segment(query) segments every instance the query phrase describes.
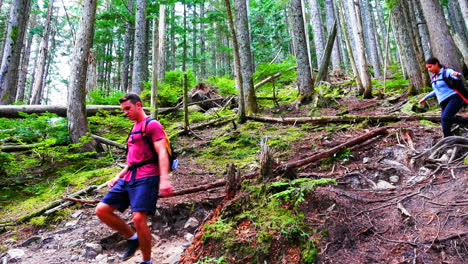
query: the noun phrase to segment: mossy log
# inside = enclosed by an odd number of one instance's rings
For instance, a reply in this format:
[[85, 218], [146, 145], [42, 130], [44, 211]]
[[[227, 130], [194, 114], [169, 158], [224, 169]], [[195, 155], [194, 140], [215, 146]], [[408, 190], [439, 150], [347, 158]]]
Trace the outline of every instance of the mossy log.
[[321, 152], [317, 154], [301, 160], [293, 162], [288, 163], [277, 168], [276, 172], [280, 173], [286, 171], [320, 160], [327, 158], [341, 150], [356, 145], [376, 136], [383, 135], [387, 133], [387, 127], [382, 127], [360, 136], [337, 146], [327, 151]]
[[[56, 200], [41, 208], [37, 210], [27, 214], [15, 220], [6, 221], [6, 225], [15, 224], [20, 224], [28, 221], [33, 218], [39, 216], [44, 215], [47, 211], [49, 216], [52, 213], [64, 208], [66, 208], [61, 205], [67, 203], [68, 203], [72, 204], [70, 202], [59, 199], [61, 200]], [[95, 190], [98, 186], [93, 185], [84, 189], [71, 194], [69, 197], [76, 197], [90, 192]], [[60, 208], [57, 210], [55, 209], [58, 207]], [[0, 226], [2, 226], [3, 222]]]
[[126, 148], [126, 146], [117, 142], [95, 135], [92, 135], [93, 138], [96, 142], [112, 146], [117, 147], [117, 148], [125, 150]]
[[373, 122], [391, 122], [411, 120], [428, 120], [438, 122], [440, 121], [440, 116], [432, 115], [407, 115], [403, 116], [399, 115], [372, 116], [356, 116], [352, 115], [334, 116], [310, 117], [283, 118], [261, 116], [257, 116], [249, 115], [246, 119], [263, 122], [280, 123], [290, 124], [301, 123], [333, 123], [337, 122], [354, 123], [366, 121]]
[[[0, 105], [0, 117], [13, 118], [22, 118], [22, 116], [18, 113], [23, 112], [27, 114], [31, 114], [36, 113], [36, 114], [53, 113], [57, 115], [62, 117], [66, 117], [67, 113], [67, 107], [64, 105]], [[86, 105], [86, 112], [88, 116], [93, 116], [97, 114], [99, 110], [104, 110], [109, 112], [112, 114], [123, 114], [120, 105]], [[158, 111], [160, 113], [164, 113], [178, 111], [178, 108], [174, 107], [168, 108], [159, 108]], [[151, 113], [150, 112], [150, 108], [145, 107], [144, 109], [147, 114]]]

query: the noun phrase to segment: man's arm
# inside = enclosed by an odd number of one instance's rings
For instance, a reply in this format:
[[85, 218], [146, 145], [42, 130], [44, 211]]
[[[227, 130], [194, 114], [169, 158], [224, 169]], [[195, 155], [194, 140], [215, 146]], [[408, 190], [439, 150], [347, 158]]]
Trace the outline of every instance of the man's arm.
[[158, 155], [158, 164], [160, 171], [160, 195], [163, 196], [168, 196], [172, 194], [173, 192], [173, 187], [171, 181], [170, 183], [169, 175], [170, 171], [169, 164], [169, 155], [166, 148], [167, 144], [167, 140], [164, 138], [153, 142], [154, 148]]
[[107, 185], [108, 185], [109, 188], [113, 188], [113, 187], [120, 178], [123, 178], [128, 171], [128, 165], [126, 165], [120, 172], [117, 176], [110, 180]]

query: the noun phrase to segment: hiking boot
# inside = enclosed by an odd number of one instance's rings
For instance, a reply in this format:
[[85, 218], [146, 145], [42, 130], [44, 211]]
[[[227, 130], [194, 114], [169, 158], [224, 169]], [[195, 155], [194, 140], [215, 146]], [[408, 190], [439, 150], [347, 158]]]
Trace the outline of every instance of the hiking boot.
[[127, 260], [134, 256], [135, 253], [139, 247], [139, 244], [138, 239], [133, 239], [135, 240], [127, 240], [127, 249], [125, 253], [122, 258], [123, 261]]

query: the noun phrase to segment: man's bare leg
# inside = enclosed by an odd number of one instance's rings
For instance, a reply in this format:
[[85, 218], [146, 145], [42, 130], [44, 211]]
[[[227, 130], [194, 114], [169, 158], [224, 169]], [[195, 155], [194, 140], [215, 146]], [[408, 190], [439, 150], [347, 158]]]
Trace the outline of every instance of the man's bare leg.
[[147, 224], [147, 212], [143, 211], [144, 212], [133, 212], [132, 214], [135, 227], [138, 234], [138, 238], [143, 261], [147, 261], [151, 260], [151, 233], [150, 229]]
[[104, 203], [99, 203], [96, 208], [95, 211], [100, 220], [108, 226], [121, 234], [128, 239], [128, 238], [132, 237], [135, 233], [131, 227], [127, 224], [124, 222], [122, 218], [115, 214], [116, 207], [108, 205]]

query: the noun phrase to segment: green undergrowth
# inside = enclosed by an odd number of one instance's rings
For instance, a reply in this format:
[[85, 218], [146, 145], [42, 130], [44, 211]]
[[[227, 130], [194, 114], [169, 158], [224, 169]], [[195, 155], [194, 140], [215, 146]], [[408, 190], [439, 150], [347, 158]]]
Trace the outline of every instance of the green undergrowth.
[[23, 188], [16, 187], [7, 188], [3, 188], [0, 192], [3, 201], [0, 205], [0, 213], [2, 221], [9, 219], [16, 219], [30, 212], [45, 206], [55, 200], [60, 199], [68, 194], [84, 189], [92, 185], [99, 185], [107, 181], [116, 175], [122, 169], [118, 168], [100, 168], [92, 170], [79, 172], [80, 171], [64, 173], [55, 178], [54, 175], [44, 179], [43, 181], [32, 184]]
[[203, 164], [211, 169], [222, 167], [229, 163], [234, 163], [242, 167], [256, 163], [255, 161], [260, 150], [260, 140], [266, 136], [268, 144], [272, 150], [282, 155], [286, 154], [292, 151], [290, 147], [292, 143], [304, 136], [306, 132], [300, 128], [296, 127], [291, 127], [273, 126], [258, 122], [250, 121], [242, 125], [238, 124], [237, 129], [233, 129], [231, 124], [225, 126], [217, 131], [215, 136], [210, 141], [208, 146], [199, 151], [196, 158], [196, 163]]
[[224, 208], [215, 224], [205, 225], [206, 229], [201, 241], [217, 246], [214, 250], [219, 256], [223, 256], [230, 260], [247, 259], [249, 263], [261, 263], [275, 258], [274, 254], [284, 255], [285, 251], [272, 253], [272, 248], [281, 248], [285, 250], [289, 247], [299, 248], [303, 263], [313, 263], [318, 252], [317, 241], [322, 235], [308, 226], [303, 212], [299, 209], [299, 205], [306, 201], [306, 197], [319, 185], [337, 183], [332, 179], [324, 179], [316, 180], [304, 178], [290, 181], [285, 180], [276, 182], [258, 185], [251, 181], [244, 181], [240, 197]]

